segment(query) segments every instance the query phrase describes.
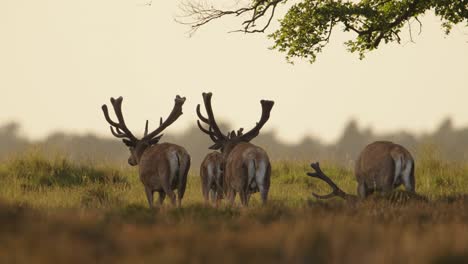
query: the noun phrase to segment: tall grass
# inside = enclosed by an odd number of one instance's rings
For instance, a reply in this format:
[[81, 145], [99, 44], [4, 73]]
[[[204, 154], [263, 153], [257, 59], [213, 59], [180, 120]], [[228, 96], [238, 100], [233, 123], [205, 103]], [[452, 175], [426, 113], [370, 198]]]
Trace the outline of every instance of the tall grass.
[[[420, 151], [417, 156], [416, 165], [417, 191], [428, 199], [415, 199], [401, 190], [388, 197], [375, 196], [363, 202], [349, 203], [336, 199], [324, 202], [313, 199], [310, 192], [329, 193], [329, 186], [304, 174], [311, 169], [306, 161], [275, 161], [272, 165], [272, 180], [268, 205], [262, 208], [258, 195], [254, 195], [250, 208], [228, 207], [212, 208], [203, 204], [197, 168], [192, 168], [182, 208], [172, 208], [166, 204], [162, 209], [149, 210], [147, 206], [143, 188], [135, 168], [72, 162], [60, 156], [50, 159], [38, 153], [15, 157], [0, 166], [0, 219], [0, 263], [97, 263], [220, 263], [439, 263], [468, 263], [468, 164], [444, 161], [431, 151]], [[356, 186], [352, 170], [324, 162], [321, 167], [341, 188], [350, 193], [355, 193]]]
[[77, 185], [81, 185], [89, 183], [126, 183], [126, 179], [122, 177], [119, 170], [109, 167], [97, 167], [86, 164], [75, 164], [62, 157], [57, 156], [53, 159], [48, 159], [39, 153], [35, 152], [31, 152], [24, 156], [15, 158], [6, 164], [5, 176], [24, 180], [32, 185], [43, 186], [57, 186], [64, 187]]

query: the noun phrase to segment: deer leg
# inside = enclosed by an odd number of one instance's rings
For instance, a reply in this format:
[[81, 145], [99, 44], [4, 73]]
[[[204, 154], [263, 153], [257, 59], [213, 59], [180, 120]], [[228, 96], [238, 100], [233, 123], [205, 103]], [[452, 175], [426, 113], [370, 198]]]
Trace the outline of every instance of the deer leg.
[[205, 186], [202, 182], [202, 192], [206, 206], [207, 205], [209, 204], [209, 190], [207, 186]]
[[166, 193], [163, 191], [158, 192], [159, 194], [159, 203], [160, 207], [162, 206], [166, 196]]
[[222, 192], [218, 190], [217, 193], [216, 201], [215, 206], [216, 208], [220, 206], [219, 205], [220, 203], [223, 198]]
[[[173, 207], [175, 207], [177, 203], [176, 195], [172, 189], [170, 189], [166, 191], [167, 196], [170, 198], [171, 203]], [[180, 200], [179, 203], [180, 205]]]
[[212, 189], [210, 189], [210, 198], [212, 203], [216, 203], [216, 198], [217, 196], [216, 191], [215, 191]]
[[262, 185], [259, 185], [259, 191], [261, 196], [262, 202], [263, 206], [264, 205], [266, 204], [269, 190]]
[[176, 195], [173, 190], [168, 176], [167, 178], [163, 179], [162, 182], [162, 188], [163, 190], [169, 198], [171, 202], [171, 204], [174, 208], [176, 205]]
[[239, 192], [239, 194], [241, 201], [242, 206], [247, 207], [248, 205], [248, 195], [247, 191], [243, 190]]
[[177, 203], [177, 207], [180, 208], [181, 208], [182, 197], [181, 196], [179, 190], [178, 192]]
[[150, 208], [153, 208], [153, 190], [150, 188], [145, 186], [145, 191], [148, 202]]
[[209, 198], [211, 182], [207, 177], [202, 177], [201, 182], [202, 192], [205, 204], [205, 205], [209, 205]]
[[163, 186], [163, 190], [165, 193], [170, 199], [172, 206], [176, 206], [176, 196], [169, 183], [168, 182], [164, 182], [162, 188]]
[[265, 164], [265, 162], [259, 162], [258, 168], [256, 172], [256, 176], [255, 177], [258, 188], [259, 191], [261, 196], [263, 206], [264, 205], [265, 205], [267, 201], [267, 198], [270, 184], [271, 166], [269, 163]]
[[177, 201], [178, 207], [181, 207], [181, 203], [185, 192], [185, 186], [183, 187], [179, 187], [177, 193]]
[[212, 191], [211, 185], [212, 187], [212, 179], [207, 179], [206, 182], [202, 183], [203, 190], [203, 194], [205, 202], [205, 205], [209, 205], [210, 204], [210, 200]]
[[234, 204], [236, 193], [234, 190], [229, 190], [227, 196], [229, 197], [227, 197], [229, 201], [229, 205], [232, 207]]
[[189, 171], [190, 165], [190, 158], [188, 157], [186, 161], [185, 168], [182, 165], [181, 170], [183, 170], [183, 173], [181, 174], [182, 178], [179, 180], [178, 193], [178, 207], [181, 207], [181, 203], [185, 193], [187, 181], [187, 176]]
[[252, 195], [251, 191], [250, 193], [249, 191], [247, 194], [247, 202], [248, 204]]

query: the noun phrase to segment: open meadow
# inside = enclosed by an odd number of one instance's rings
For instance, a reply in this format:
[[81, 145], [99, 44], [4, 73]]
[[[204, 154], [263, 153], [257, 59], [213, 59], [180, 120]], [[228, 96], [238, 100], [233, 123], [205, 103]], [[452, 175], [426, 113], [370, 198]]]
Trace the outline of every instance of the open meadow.
[[468, 0], [179, 0], [175, 1], [133, 0], [28, 1], [0, 0], [0, 264], [188, 264], [303, 264], [468, 264]]
[[[13, 157], [0, 165], [0, 263], [248, 263], [468, 263], [468, 164], [444, 161], [432, 154], [418, 155], [416, 162], [417, 192], [426, 198], [413, 197], [401, 190], [385, 197], [376, 195], [362, 202], [346, 203], [341, 200], [318, 201], [311, 197], [311, 191], [323, 194], [330, 192], [327, 185], [304, 174], [311, 169], [306, 161], [273, 161], [272, 180], [268, 205], [261, 208], [259, 195], [255, 194], [249, 208], [229, 208], [224, 204], [217, 209], [203, 205], [198, 168], [192, 166], [182, 208], [170, 208], [168, 200], [162, 209], [148, 210], [143, 185], [139, 182], [137, 170], [125, 164], [121, 166], [71, 162], [61, 156], [49, 160], [36, 152]], [[356, 185], [351, 169], [337, 166], [330, 162], [323, 162], [322, 169], [347, 192], [355, 193]]]

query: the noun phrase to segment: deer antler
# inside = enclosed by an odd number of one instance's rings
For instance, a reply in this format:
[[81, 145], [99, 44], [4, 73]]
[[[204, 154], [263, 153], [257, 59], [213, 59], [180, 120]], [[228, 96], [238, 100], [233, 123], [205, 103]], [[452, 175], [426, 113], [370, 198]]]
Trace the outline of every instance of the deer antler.
[[265, 124], [268, 120], [269, 119], [271, 110], [274, 104], [274, 102], [273, 101], [265, 100], [261, 100], [262, 112], [262, 114], [259, 122], [257, 122], [256, 126], [252, 129], [246, 133], [242, 135], [242, 131], [240, 131], [240, 138], [248, 142], [254, 138], [259, 134], [260, 130]]
[[118, 122], [113, 121], [110, 117], [109, 114], [108, 109], [106, 104], [102, 105], [102, 108], [105, 118], [110, 125], [111, 132], [115, 137], [120, 138], [125, 138], [133, 142], [137, 141], [136, 137], [135, 137], [127, 127], [123, 116], [121, 106], [122, 106], [123, 96], [122, 98], [121, 96], [116, 99], [112, 98], [110, 100], [112, 104], [115, 114], [118, 120]]
[[[213, 142], [218, 142], [219, 140], [214, 133], [211, 126], [210, 126], [208, 130], [202, 126], [199, 120], [197, 120], [197, 124], [200, 130], [205, 133], [209, 135]], [[197, 107], [197, 112], [199, 111], [199, 107]]]
[[310, 166], [316, 171], [312, 173], [307, 173], [307, 175], [316, 178], [320, 179], [324, 181], [332, 188], [332, 192], [330, 194], [326, 195], [319, 195], [315, 193], [312, 193], [314, 197], [318, 198], [319, 199], [328, 199], [337, 196], [347, 200], [351, 198], [356, 198], [352, 195], [350, 195], [341, 190], [329, 177], [324, 174], [320, 167], [319, 162], [315, 162], [317, 163], [312, 163]]
[[175, 103], [173, 108], [167, 119], [164, 122], [162, 117], [161, 116], [160, 122], [160, 126], [156, 129], [150, 133], [147, 133], [148, 129], [146, 125], [145, 131], [145, 135], [142, 140], [148, 140], [152, 142], [153, 143], [157, 142], [164, 135], [159, 135], [161, 132], [173, 123], [183, 114], [182, 109], [183, 103], [184, 105], [186, 98], [184, 97], [180, 97], [178, 94], [175, 99]]
[[146, 121], [144, 133], [144, 137], [148, 135], [148, 128], [149, 122], [147, 119]]
[[[201, 113], [200, 108], [200, 104], [198, 104], [196, 109], [199, 120], [197, 120], [198, 127], [199, 127], [201, 131], [209, 135], [213, 142], [217, 143], [221, 141], [226, 140], [229, 138], [223, 134], [220, 129], [215, 120], [212, 108], [211, 101], [212, 93], [204, 93], [202, 94], [203, 98], [206, 112], [208, 116], [208, 117], [203, 116]], [[208, 129], [204, 128], [201, 124], [200, 121], [201, 121], [208, 125], [209, 127]]]
[[237, 130], [237, 132], [234, 130], [233, 130], [229, 133], [228, 131], [227, 136], [230, 139], [235, 139], [241, 137], [243, 134], [243, 128], [241, 128]]
[[[260, 130], [269, 119], [271, 110], [275, 102], [266, 100], [261, 100], [262, 110], [262, 114], [260, 120], [253, 129], [245, 134], [243, 132], [243, 128], [240, 128], [237, 132], [235, 131], [230, 132], [225, 135], [222, 133], [218, 126], [213, 113], [211, 102], [212, 93], [203, 93], [204, 104], [208, 118], [202, 115], [200, 109], [200, 104], [197, 106], [196, 110], [199, 120], [197, 120], [197, 124], [201, 131], [209, 135], [212, 140], [216, 144], [209, 148], [213, 148], [216, 149], [222, 141], [233, 140], [237, 140], [244, 141], [248, 142], [254, 138], [258, 135]], [[208, 129], [202, 126], [201, 121], [210, 127]]]

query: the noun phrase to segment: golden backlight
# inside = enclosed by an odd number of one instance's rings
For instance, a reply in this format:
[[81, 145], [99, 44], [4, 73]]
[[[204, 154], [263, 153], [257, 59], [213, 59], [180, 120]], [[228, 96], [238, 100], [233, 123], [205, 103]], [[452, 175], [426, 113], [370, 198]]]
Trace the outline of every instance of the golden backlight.
[[112, 96], [121, 96], [125, 98], [123, 107], [128, 126], [136, 132], [143, 132], [144, 122], [148, 118], [155, 126], [161, 116], [167, 116], [172, 107], [174, 95], [179, 94], [187, 97], [183, 115], [166, 133], [178, 132], [196, 123], [195, 106], [202, 101], [201, 92], [210, 91], [215, 95], [214, 105], [218, 119], [230, 121], [234, 128], [242, 126], [248, 128], [256, 123], [260, 109], [260, 99], [270, 99], [276, 102], [271, 118], [264, 130], [276, 130], [280, 138], [288, 142], [296, 142], [308, 133], [332, 142], [337, 138], [345, 122], [351, 118], [357, 118], [362, 124], [372, 126], [379, 132], [404, 129], [416, 132], [431, 130], [445, 117], [452, 116], [457, 126], [467, 125], [468, 121], [468, 29], [461, 25], [455, 27], [451, 35], [445, 36], [436, 17], [429, 15], [422, 18], [422, 34], [414, 37], [416, 44], [404, 39], [402, 45], [383, 45], [360, 62], [357, 54], [349, 54], [342, 43], [350, 36], [339, 32], [313, 66], [304, 61], [298, 61], [293, 65], [288, 64], [281, 53], [267, 49], [272, 43], [265, 34], [251, 35], [226, 32], [238, 28], [239, 21], [230, 19], [217, 21], [208, 25], [189, 38], [187, 34], [188, 28], [173, 21], [179, 12], [176, 1], [153, 1], [151, 6], [145, 5], [145, 0], [43, 0], [39, 1], [1, 0], [0, 5], [0, 124], [14, 120], [21, 123], [26, 134], [34, 138], [42, 137], [55, 130], [78, 133], [91, 132], [111, 137], [99, 107]]

